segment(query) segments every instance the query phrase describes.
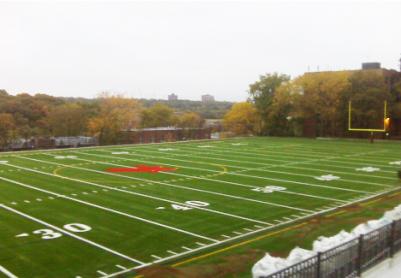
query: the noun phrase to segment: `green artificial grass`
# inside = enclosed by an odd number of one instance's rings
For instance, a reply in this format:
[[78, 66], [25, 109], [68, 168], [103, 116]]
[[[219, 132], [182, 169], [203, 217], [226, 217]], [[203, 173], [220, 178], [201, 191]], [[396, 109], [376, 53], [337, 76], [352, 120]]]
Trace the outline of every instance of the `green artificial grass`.
[[[370, 145], [367, 141], [323, 140], [254, 137], [222, 140], [104, 147], [0, 154], [0, 226], [0, 276], [8, 271], [19, 277], [99, 277], [128, 272], [128, 277], [152, 264], [167, 264], [201, 254], [263, 233], [325, 211], [399, 188], [400, 184], [397, 174], [401, 147], [399, 142], [376, 142]], [[176, 169], [172, 171], [148, 173], [108, 173], [109, 168], [135, 167], [140, 165], [162, 166]], [[278, 253], [285, 251], [298, 236], [288, 231], [285, 241], [269, 242], [268, 246]], [[267, 247], [262, 242], [259, 249]], [[245, 245], [241, 251], [247, 250]]]

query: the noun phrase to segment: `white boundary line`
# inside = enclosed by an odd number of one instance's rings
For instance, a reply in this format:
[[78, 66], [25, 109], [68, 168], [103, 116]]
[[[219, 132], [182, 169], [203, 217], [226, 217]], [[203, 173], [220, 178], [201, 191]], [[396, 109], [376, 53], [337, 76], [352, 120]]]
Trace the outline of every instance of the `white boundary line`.
[[61, 233], [69, 236], [75, 239], [86, 243], [90, 245], [98, 248], [102, 250], [135, 263], [141, 265], [145, 265], [145, 263], [135, 259], [116, 251], [87, 239], [80, 236], [74, 234], [68, 231], [48, 223], [44, 221], [29, 215], [17, 210], [7, 206], [3, 204], [0, 204], [0, 207], [8, 211], [23, 217], [32, 221], [53, 229]]
[[0, 265], [0, 272], [4, 274], [9, 278], [18, 278], [17, 276], [12, 273], [4, 267]]

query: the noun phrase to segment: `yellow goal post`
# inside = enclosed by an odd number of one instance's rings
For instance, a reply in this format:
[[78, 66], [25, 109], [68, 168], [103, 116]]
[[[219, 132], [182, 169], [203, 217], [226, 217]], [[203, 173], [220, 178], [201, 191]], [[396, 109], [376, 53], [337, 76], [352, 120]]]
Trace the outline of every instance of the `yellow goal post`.
[[390, 118], [387, 117], [387, 101], [384, 101], [384, 108], [383, 123], [383, 127], [382, 129], [364, 128], [353, 128], [352, 125], [352, 101], [349, 101], [348, 110], [348, 130], [351, 131], [369, 132], [373, 133], [374, 132], [386, 132], [388, 129], [390, 121]]

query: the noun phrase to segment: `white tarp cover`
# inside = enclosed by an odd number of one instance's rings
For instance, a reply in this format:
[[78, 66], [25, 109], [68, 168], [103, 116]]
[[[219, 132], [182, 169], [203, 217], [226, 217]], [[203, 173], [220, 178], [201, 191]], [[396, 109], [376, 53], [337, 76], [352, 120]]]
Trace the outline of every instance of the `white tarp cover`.
[[347, 242], [358, 237], [363, 234], [365, 234], [391, 223], [392, 221], [401, 219], [401, 204], [392, 210], [386, 212], [382, 218], [378, 220], [372, 220], [359, 225], [353, 229], [350, 233], [343, 230], [339, 233], [331, 237], [319, 237], [313, 244], [313, 251], [303, 249], [298, 247], [294, 248], [286, 259], [283, 258], [273, 257], [266, 253], [266, 255], [253, 266], [252, 271], [253, 278], [258, 278], [263, 276], [267, 276], [287, 267], [307, 259], [313, 256], [318, 252], [323, 252]]

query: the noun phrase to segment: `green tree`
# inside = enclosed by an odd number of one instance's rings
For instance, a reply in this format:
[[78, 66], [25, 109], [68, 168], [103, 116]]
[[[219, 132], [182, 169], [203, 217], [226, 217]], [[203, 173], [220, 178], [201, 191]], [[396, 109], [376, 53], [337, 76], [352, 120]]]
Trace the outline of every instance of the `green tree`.
[[351, 89], [348, 93], [344, 95], [343, 102], [343, 109], [347, 111], [348, 101], [352, 101], [352, 127], [357, 128], [382, 128], [384, 123], [383, 121], [384, 109], [384, 102], [390, 100], [391, 96], [382, 71], [370, 70], [368, 71], [357, 71], [350, 76]]
[[0, 113], [0, 148], [6, 148], [9, 144], [11, 140], [15, 138], [16, 134], [16, 127], [14, 119], [12, 115], [7, 113]]
[[89, 119], [88, 124], [88, 130], [90, 134], [98, 137], [100, 144], [113, 144], [118, 143], [118, 139], [119, 133], [123, 130], [127, 130], [138, 127], [140, 122], [140, 117], [141, 105], [136, 99], [128, 99], [121, 96], [110, 95], [103, 93], [99, 98], [99, 110], [97, 115]]
[[313, 119], [317, 124], [317, 136], [338, 136], [342, 135], [345, 128], [343, 124], [343, 120], [346, 115], [342, 102], [343, 98], [350, 90], [351, 85], [349, 80], [350, 72], [346, 71], [341, 71], [337, 72], [326, 72], [308, 73], [296, 79], [294, 82], [302, 91], [303, 96], [300, 100], [298, 110], [299, 114], [305, 119]]
[[261, 118], [261, 130], [262, 134], [268, 134], [268, 121], [269, 109], [270, 109], [276, 92], [279, 87], [284, 83], [290, 81], [290, 76], [283, 74], [274, 73], [260, 76], [259, 80], [249, 86], [249, 91], [250, 99], [254, 102], [255, 106], [259, 113]]
[[243, 102], [234, 104], [230, 111], [224, 116], [223, 124], [225, 129], [231, 132], [236, 135], [247, 135], [254, 134], [259, 132], [259, 125], [260, 121], [259, 116], [257, 110], [253, 104], [249, 102]]
[[149, 108], [142, 111], [142, 127], [146, 128], [157, 127], [164, 127], [176, 125], [177, 119], [174, 114], [174, 110], [169, 107], [166, 105], [158, 103], [156, 103], [156, 104]]
[[50, 130], [52, 135], [57, 136], [74, 136], [83, 135], [86, 130], [88, 120], [87, 113], [82, 106], [76, 103], [68, 103], [56, 107], [52, 109], [49, 113], [47, 117], [47, 122], [48, 120]]
[[177, 126], [181, 127], [182, 128], [198, 128], [202, 127], [204, 123], [204, 119], [197, 113], [193, 112], [187, 112], [185, 113], [184, 113], [178, 117], [178, 121]]

